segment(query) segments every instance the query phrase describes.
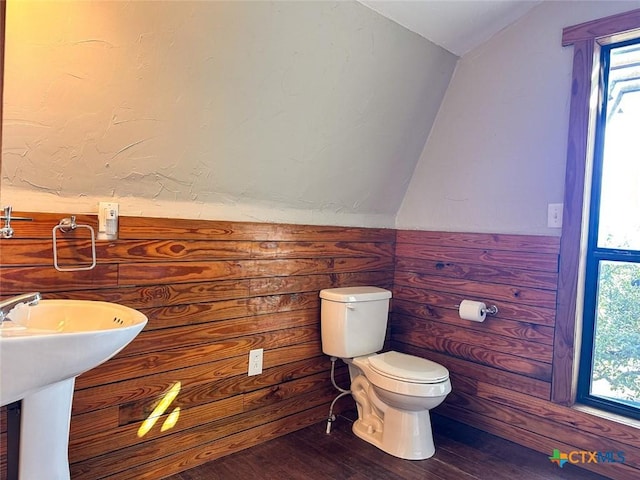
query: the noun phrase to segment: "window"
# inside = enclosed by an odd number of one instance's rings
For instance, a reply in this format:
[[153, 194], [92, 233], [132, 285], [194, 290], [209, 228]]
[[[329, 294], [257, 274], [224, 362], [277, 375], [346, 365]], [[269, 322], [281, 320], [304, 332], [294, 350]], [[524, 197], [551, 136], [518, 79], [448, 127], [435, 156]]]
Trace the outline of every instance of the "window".
[[601, 81], [599, 85], [601, 102], [596, 126], [584, 292], [583, 333], [578, 389], [578, 401], [640, 419], [640, 39], [603, 46], [600, 51]]
[[581, 333], [583, 313], [581, 296], [584, 292], [585, 262], [586, 240], [583, 236], [588, 210], [583, 208], [590, 192], [594, 142], [593, 134], [597, 113], [592, 95], [596, 89], [594, 85], [600, 65], [598, 55], [602, 47], [640, 38], [640, 8], [631, 11], [565, 28], [562, 37], [562, 46], [573, 46], [573, 71], [571, 83], [571, 99], [565, 177], [565, 193], [558, 282], [556, 320], [554, 340], [551, 401], [564, 405], [572, 405], [577, 398], [578, 353], [590, 347], [581, 348]]

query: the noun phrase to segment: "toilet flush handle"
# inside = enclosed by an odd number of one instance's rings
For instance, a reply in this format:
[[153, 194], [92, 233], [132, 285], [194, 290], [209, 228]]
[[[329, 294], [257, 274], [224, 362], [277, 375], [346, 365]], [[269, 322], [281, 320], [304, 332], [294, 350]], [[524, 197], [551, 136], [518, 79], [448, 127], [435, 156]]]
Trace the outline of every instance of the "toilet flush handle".
[[356, 308], [356, 306], [352, 303], [347, 303], [346, 306], [347, 309], [351, 310], [355, 310]]

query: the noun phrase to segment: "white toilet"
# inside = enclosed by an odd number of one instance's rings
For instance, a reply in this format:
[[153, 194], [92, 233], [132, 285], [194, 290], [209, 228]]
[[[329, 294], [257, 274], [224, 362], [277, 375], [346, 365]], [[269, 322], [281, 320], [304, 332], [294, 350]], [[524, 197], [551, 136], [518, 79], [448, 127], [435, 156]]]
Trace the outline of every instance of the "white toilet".
[[351, 382], [351, 393], [356, 402], [358, 417], [353, 426], [353, 431], [357, 436], [390, 454], [403, 459], [420, 460], [431, 457], [435, 452], [429, 410], [440, 404], [451, 390], [448, 370], [437, 363], [418, 357], [393, 351], [378, 353], [383, 347], [387, 326], [390, 291], [375, 287], [364, 286], [327, 289], [320, 291], [322, 349], [325, 354], [342, 359], [349, 367]]

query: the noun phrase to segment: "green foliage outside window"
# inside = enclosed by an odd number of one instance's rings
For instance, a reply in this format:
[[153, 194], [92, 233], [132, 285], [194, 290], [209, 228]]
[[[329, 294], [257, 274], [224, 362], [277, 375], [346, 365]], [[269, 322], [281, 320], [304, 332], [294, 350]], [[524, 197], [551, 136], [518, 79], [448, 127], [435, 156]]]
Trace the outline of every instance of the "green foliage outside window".
[[611, 390], [610, 394], [602, 393], [603, 396], [612, 396], [619, 399], [634, 402], [640, 402], [640, 264], [604, 261], [600, 263], [599, 286], [597, 301], [596, 331], [594, 347], [592, 381], [592, 394], [600, 395], [597, 381], [605, 381]]

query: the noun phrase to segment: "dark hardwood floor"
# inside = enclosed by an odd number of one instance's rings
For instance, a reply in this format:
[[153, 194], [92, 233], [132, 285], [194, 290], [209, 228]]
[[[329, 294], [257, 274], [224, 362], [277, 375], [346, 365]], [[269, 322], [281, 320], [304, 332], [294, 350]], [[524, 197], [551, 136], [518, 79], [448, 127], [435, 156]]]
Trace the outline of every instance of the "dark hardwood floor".
[[412, 461], [398, 459], [357, 438], [350, 430], [355, 412], [349, 412], [343, 416], [339, 416], [328, 436], [325, 431], [327, 423], [323, 422], [167, 478], [166, 480], [228, 480], [232, 479], [317, 480], [381, 480], [414, 479], [447, 480], [602, 480], [608, 478], [568, 464], [561, 468], [549, 461], [548, 454], [543, 454], [438, 415], [433, 415], [432, 423], [435, 434], [436, 453], [430, 460]]

